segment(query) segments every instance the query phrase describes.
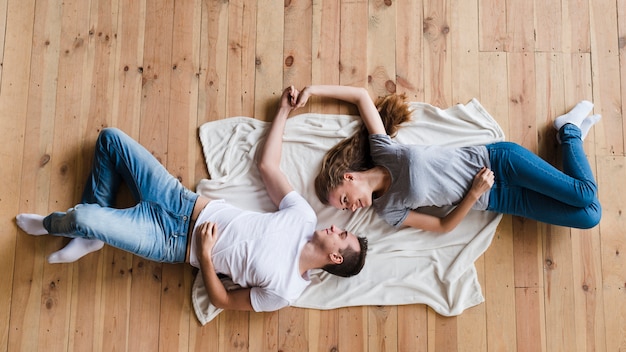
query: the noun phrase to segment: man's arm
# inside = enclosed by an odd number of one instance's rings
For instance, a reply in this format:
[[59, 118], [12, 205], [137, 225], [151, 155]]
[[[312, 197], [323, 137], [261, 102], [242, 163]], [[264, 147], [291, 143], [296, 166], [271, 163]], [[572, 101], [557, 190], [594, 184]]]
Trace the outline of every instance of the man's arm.
[[202, 276], [207, 293], [211, 302], [215, 307], [230, 310], [236, 310], [253, 311], [252, 307], [249, 288], [244, 288], [230, 291], [226, 290], [218, 276], [213, 265], [211, 255], [213, 247], [217, 238], [217, 228], [214, 223], [207, 222], [200, 225], [197, 231], [196, 236], [198, 252], [198, 257], [201, 269]]
[[290, 112], [295, 108], [295, 103], [299, 92], [292, 86], [285, 89], [282, 94], [279, 107], [277, 111], [265, 141], [259, 158], [257, 161], [257, 166], [259, 170], [263, 181], [270, 198], [274, 204], [278, 207], [282, 199], [293, 189], [286, 176], [280, 168], [280, 164], [282, 153], [283, 136], [285, 124]]

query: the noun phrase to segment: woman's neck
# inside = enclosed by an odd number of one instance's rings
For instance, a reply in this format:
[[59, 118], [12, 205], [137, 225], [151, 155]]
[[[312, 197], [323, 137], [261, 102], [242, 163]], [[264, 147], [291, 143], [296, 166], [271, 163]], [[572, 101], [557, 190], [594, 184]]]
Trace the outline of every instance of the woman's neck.
[[391, 185], [391, 176], [388, 170], [381, 166], [375, 166], [375, 167], [364, 172], [368, 174], [368, 181], [373, 190], [372, 193], [374, 198], [378, 198], [387, 192]]

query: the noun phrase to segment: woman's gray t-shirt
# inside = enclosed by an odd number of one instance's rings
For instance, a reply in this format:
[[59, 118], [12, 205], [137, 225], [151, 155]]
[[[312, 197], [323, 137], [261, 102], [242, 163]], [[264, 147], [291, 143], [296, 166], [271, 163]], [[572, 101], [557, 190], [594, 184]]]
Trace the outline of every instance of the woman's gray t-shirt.
[[[373, 200], [373, 206], [376, 211], [385, 221], [394, 226], [400, 226], [408, 215], [410, 210], [430, 206], [440, 207], [459, 204], [471, 187], [475, 176], [482, 167], [491, 168], [488, 152], [485, 146], [452, 147], [448, 146], [426, 145], [406, 145], [395, 142], [387, 134], [373, 134], [369, 136], [370, 144], [370, 151], [374, 164], [385, 167], [391, 174], [391, 185], [387, 192], [378, 198]], [[474, 205], [472, 209], [485, 210], [488, 204], [489, 192], [485, 192]]]

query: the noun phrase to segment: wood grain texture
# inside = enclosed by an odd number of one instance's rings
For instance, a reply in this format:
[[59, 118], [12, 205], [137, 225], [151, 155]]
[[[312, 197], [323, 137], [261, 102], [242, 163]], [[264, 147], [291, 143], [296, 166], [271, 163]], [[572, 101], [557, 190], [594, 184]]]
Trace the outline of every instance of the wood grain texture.
[[[84, 1], [0, 0], [0, 281], [0, 351], [534, 351], [626, 351], [626, 245], [623, 216], [626, 169], [623, 111], [626, 106], [626, 0], [521, 1], [517, 0], [313, 0], [223, 1], [192, 0]], [[240, 115], [270, 121], [283, 87], [292, 84], [299, 88], [317, 83], [351, 85], [367, 88], [373, 98], [391, 92], [406, 93], [410, 101], [424, 101], [443, 108], [477, 98], [501, 125], [507, 137], [559, 166], [561, 155], [551, 121], [583, 99], [594, 101], [594, 112], [604, 116], [585, 139], [585, 150], [598, 183], [604, 219], [592, 230], [567, 229], [504, 215], [490, 247], [475, 264], [486, 301], [456, 317], [442, 317], [424, 305], [353, 307], [325, 311], [290, 308], [270, 313], [224, 312], [204, 327], [195, 318], [189, 293], [195, 273], [189, 266], [152, 263], [107, 246], [73, 264], [50, 265], [45, 258], [68, 242], [65, 238], [28, 236], [15, 227], [14, 216], [22, 212], [47, 213], [70, 208], [79, 201], [90, 168], [96, 136], [103, 127], [117, 126], [147, 147], [183, 185], [193, 188], [207, 173], [196, 130], [204, 122]], [[356, 113], [355, 107], [327, 99], [313, 98], [305, 111]], [[132, 206], [132, 196], [123, 188], [118, 205]]]

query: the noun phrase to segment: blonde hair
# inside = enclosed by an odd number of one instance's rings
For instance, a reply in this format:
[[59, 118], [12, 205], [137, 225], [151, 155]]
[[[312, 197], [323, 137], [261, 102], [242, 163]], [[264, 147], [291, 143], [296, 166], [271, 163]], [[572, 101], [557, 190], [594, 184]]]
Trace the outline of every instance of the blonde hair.
[[[329, 193], [334, 189], [343, 183], [345, 173], [350, 172], [356, 172], [368, 170], [375, 166], [371, 160], [369, 142], [369, 134], [364, 124], [361, 124], [360, 128], [355, 134], [348, 138], [341, 141], [327, 152], [323, 159], [321, 169], [314, 181], [316, 195], [323, 204], [329, 205]], [[378, 98], [375, 103], [386, 131], [391, 137], [395, 136], [401, 124], [411, 119], [411, 112], [408, 107], [405, 94], [391, 94], [386, 96]]]

